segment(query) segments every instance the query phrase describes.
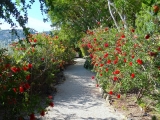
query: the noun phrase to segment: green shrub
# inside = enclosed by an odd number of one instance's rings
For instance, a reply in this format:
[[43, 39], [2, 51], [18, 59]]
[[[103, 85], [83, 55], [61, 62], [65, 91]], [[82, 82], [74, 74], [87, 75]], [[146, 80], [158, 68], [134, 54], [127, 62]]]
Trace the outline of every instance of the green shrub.
[[91, 70], [93, 69], [93, 67], [92, 62], [90, 57], [86, 57], [86, 60], [84, 64], [84, 68]]
[[39, 34], [35, 35], [29, 35], [29, 42], [26, 40], [20, 40], [22, 41], [12, 43], [10, 46], [12, 50], [11, 53], [8, 52], [3, 49], [0, 50], [0, 95], [1, 93], [0, 100], [1, 104], [0, 107], [3, 111], [2, 115], [4, 120], [16, 119], [26, 117], [35, 117], [34, 114], [37, 113], [41, 115], [45, 113], [45, 107], [49, 106], [53, 107], [52, 99], [48, 98], [44, 99], [45, 100], [41, 99], [41, 96], [44, 92], [46, 88], [50, 87], [51, 84], [54, 83], [54, 76], [68, 63], [73, 60], [75, 56], [75, 52], [72, 47], [64, 41], [60, 41], [57, 36], [53, 37], [45, 34]]

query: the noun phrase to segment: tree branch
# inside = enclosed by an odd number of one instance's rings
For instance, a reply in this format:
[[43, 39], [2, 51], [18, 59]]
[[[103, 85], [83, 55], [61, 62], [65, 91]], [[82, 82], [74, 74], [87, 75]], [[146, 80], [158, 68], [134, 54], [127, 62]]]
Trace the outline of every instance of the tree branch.
[[124, 28], [127, 28], [126, 17], [124, 14], [124, 19], [121, 14], [114, 5], [113, 3], [110, 3], [111, 6], [114, 7], [114, 8], [120, 17], [124, 24]]
[[115, 25], [119, 31], [119, 28], [114, 16], [113, 17], [113, 13], [112, 13], [110, 5], [113, 4], [109, 1], [111, 0], [108, 0], [108, 5], [110, 14], [115, 24]]
[[113, 2], [112, 4], [110, 0], [108, 0], [108, 4], [110, 15], [111, 13], [112, 19], [113, 19], [116, 26], [116, 28], [117, 26], [119, 30], [119, 28], [117, 24], [115, 19], [111, 10], [111, 6], [110, 8], [111, 5], [116, 11], [120, 17], [120, 18], [123, 22], [124, 24], [124, 28], [127, 28], [126, 17], [124, 14], [124, 18], [122, 15], [117, 9], [114, 5]]

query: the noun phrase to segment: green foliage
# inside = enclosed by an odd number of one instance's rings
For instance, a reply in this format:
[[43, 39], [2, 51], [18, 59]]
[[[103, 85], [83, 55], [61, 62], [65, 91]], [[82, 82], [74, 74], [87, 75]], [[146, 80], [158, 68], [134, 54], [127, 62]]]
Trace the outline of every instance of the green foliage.
[[[54, 37], [40, 34], [33, 36], [27, 36], [28, 41], [24, 40], [17, 43], [12, 43], [13, 52], [12, 57], [3, 53], [6, 52], [2, 50], [0, 55], [1, 59], [0, 76], [1, 74], [0, 81], [1, 96], [0, 98], [2, 105], [7, 113], [4, 115], [18, 115], [21, 110], [27, 115], [33, 112], [39, 102], [37, 97], [32, 94], [35, 93], [45, 84], [49, 85], [52, 81], [48, 80], [57, 73], [57, 70], [62, 69], [65, 64], [74, 58], [75, 52], [72, 48], [77, 46], [78, 40], [84, 37], [83, 41], [79, 45], [83, 55], [87, 55], [89, 52], [91, 59], [87, 57], [84, 67], [92, 69], [92, 63], [94, 66], [94, 71], [97, 72], [97, 77], [102, 86], [107, 92], [113, 90], [115, 95], [131, 91], [138, 92], [137, 99], [140, 99], [144, 96], [150, 96], [157, 100], [159, 97], [156, 92], [159, 88], [160, 82], [159, 76], [160, 74], [159, 70], [160, 66], [159, 59], [159, 54], [160, 46], [159, 37], [160, 13], [157, 8], [155, 12], [155, 6], [160, 4], [158, 0], [117, 0], [112, 3], [111, 7], [112, 7], [111, 11], [108, 8], [108, 1], [103, 0], [99, 1], [95, 0], [87, 0], [89, 1], [79, 0], [74, 1], [66, 0], [40, 0], [41, 6], [40, 8], [42, 12], [45, 11], [48, 13], [53, 25], [57, 27], [57, 30]], [[0, 17], [13, 26], [15, 25], [10, 16], [14, 16], [26, 33], [29, 34], [28, 30], [25, 26], [27, 19], [27, 9], [30, 9], [32, 4], [34, 3], [34, 0], [30, 0], [30, 4], [26, 4], [26, 0], [16, 0], [16, 3], [10, 0], [0, 2], [0, 12], [1, 10]], [[14, 70], [10, 70], [10, 65], [8, 68], [8, 63], [17, 70], [28, 65], [34, 65], [28, 70], [14, 73]], [[113, 21], [110, 12], [113, 13], [117, 22], [122, 28], [118, 31], [113, 27], [115, 23]], [[31, 88], [19, 93], [19, 89], [25, 85], [28, 82]], [[7, 102], [11, 100], [15, 102], [14, 97], [19, 103], [10, 105]], [[25, 79], [26, 75], [31, 75], [31, 81], [29, 82]], [[48, 10], [44, 10], [44, 2]], [[12, 89], [12, 88], [16, 88], [16, 95]], [[128, 26], [124, 31], [124, 24]], [[109, 28], [103, 28], [103, 26], [109, 26]], [[20, 11], [17, 6], [21, 7]], [[85, 32], [87, 35], [84, 36]], [[28, 104], [25, 103], [27, 100]], [[121, 21], [123, 17], [123, 21]]]
[[[96, 24], [99, 22], [105, 24], [111, 23], [109, 22], [111, 21], [105, 20], [110, 16], [107, 16], [108, 12], [108, 8], [106, 7], [107, 3], [106, 1], [98, 1], [94, 0], [85, 2], [83, 0], [71, 1], [68, 0], [64, 1], [55, 0], [53, 1], [47, 0], [47, 6], [49, 9], [49, 15], [53, 24], [61, 27], [61, 29], [65, 29], [66, 33], [66, 34], [73, 36], [73, 38], [72, 40], [76, 42], [76, 41], [80, 39], [86, 31], [86, 30], [95, 28], [96, 27], [100, 25]], [[68, 34], [68, 31], [73, 31], [71, 32]], [[105, 7], [100, 7], [103, 6]]]
[[4, 113], [2, 113], [3, 119], [8, 120], [13, 119], [18, 119], [19, 116], [24, 117], [29, 115], [32, 113], [39, 113], [47, 107], [51, 101], [47, 99], [48, 102], [42, 102], [40, 95], [47, 92], [46, 88], [47, 89], [51, 88], [51, 84], [55, 84], [54, 78], [57, 73], [62, 69], [64, 69], [64, 65], [70, 62], [75, 57], [75, 53], [73, 49], [70, 44], [65, 41], [59, 40], [58, 36], [51, 37], [51, 36], [44, 34], [39, 34], [33, 35], [28, 36], [29, 42], [26, 40], [20, 40], [22, 41], [12, 43], [10, 46], [13, 50], [10, 56], [4, 48], [0, 52], [0, 95], [1, 93], [0, 99], [1, 105], [1, 109], [3, 108]]
[[84, 64], [84, 68], [91, 70], [93, 69], [93, 67], [92, 62], [90, 57], [87, 57], [85, 58], [86, 60]]
[[137, 99], [141, 99], [144, 95], [150, 95], [158, 88], [155, 88], [155, 83], [159, 85], [160, 84], [159, 77], [159, 69], [153, 64], [155, 59], [158, 59], [157, 55], [158, 49], [157, 42], [158, 44], [159, 40], [160, 39], [154, 40], [154, 37], [150, 38], [145, 38], [145, 34], [137, 35], [139, 36], [135, 37], [136, 33], [131, 29], [131, 31], [123, 31], [119, 32], [115, 29], [111, 29], [107, 31], [104, 30], [106, 29], [99, 29], [101, 28], [93, 30], [94, 35], [90, 34], [85, 37], [82, 43], [83, 45], [88, 46], [89, 50], [88, 50], [92, 59], [92, 63], [94, 64], [94, 71], [97, 72], [97, 78], [99, 79], [99, 83], [102, 84], [103, 88], [108, 90], [112, 90], [116, 93], [114, 94], [133, 91], [137, 91], [138, 90], [141, 94], [137, 94]]
[[79, 47], [83, 57], [84, 57], [89, 55], [88, 50], [88, 48], [86, 46], [84, 47], [81, 42], [78, 42], [78, 47]]
[[135, 27], [136, 12], [137, 14], [141, 9], [142, 2], [145, 0], [117, 0], [115, 1], [114, 2], [114, 3], [119, 13], [120, 12], [122, 15], [122, 17], [126, 17], [126, 20], [127, 24], [132, 26]]
[[88, 52], [86, 47], [80, 47], [81, 52], [83, 57], [88, 56]]
[[148, 6], [145, 4], [144, 3], [142, 9], [137, 16], [136, 23], [137, 29], [136, 29], [139, 34], [144, 33], [149, 34], [147, 33], [151, 34], [156, 33], [160, 30], [158, 26], [159, 26], [159, 22], [157, 21], [160, 21], [160, 14], [159, 12], [156, 16], [155, 13], [153, 10], [153, 6], [155, 5], [151, 6]]

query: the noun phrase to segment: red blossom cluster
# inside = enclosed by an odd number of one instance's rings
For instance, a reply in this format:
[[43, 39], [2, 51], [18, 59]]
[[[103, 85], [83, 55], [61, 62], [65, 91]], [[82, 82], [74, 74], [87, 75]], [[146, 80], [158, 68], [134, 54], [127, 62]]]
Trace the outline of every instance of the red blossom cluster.
[[[83, 37], [82, 43], [83, 47], [87, 46], [92, 62], [91, 62], [94, 67], [94, 71], [97, 72], [98, 79], [103, 82], [105, 80], [104, 84], [112, 84], [112, 88], [114, 85], [119, 84], [120, 88], [124, 83], [130, 83], [130, 81], [132, 81], [134, 85], [134, 81], [138, 80], [140, 75], [139, 71], [141, 71], [145, 66], [147, 62], [147, 65], [151, 61], [145, 62], [148, 60], [146, 59], [141, 56], [148, 55], [151, 57], [156, 57], [160, 48], [158, 45], [157, 50], [157, 51], [152, 52], [152, 49], [149, 48], [156, 48], [151, 46], [150, 45], [149, 47], [148, 42], [151, 42], [151, 35], [147, 34], [143, 36], [139, 36], [135, 33], [135, 29], [131, 28], [129, 32], [125, 32], [123, 31], [119, 33], [116, 33], [116, 35], [111, 35], [108, 28], [104, 30], [98, 29], [92, 34], [93, 31], [87, 31], [87, 35], [84, 39]], [[148, 52], [143, 49], [143, 48], [146, 43], [144, 42], [147, 42], [147, 49], [145, 50], [151, 50]], [[113, 93], [112, 89], [109, 93], [111, 96]], [[114, 94], [117, 95], [117, 98], [120, 98], [120, 94]], [[106, 83], [106, 79], [108, 79], [108, 82]], [[112, 39], [110, 39], [110, 36], [112, 36]]]

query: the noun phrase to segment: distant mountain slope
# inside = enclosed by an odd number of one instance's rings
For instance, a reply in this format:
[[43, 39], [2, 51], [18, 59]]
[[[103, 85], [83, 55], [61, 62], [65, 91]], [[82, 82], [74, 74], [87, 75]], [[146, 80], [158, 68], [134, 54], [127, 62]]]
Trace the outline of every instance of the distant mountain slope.
[[[13, 41], [18, 38], [15, 34], [16, 33], [12, 33], [12, 30], [0, 30], [0, 41], [10, 40], [14, 40]], [[21, 38], [25, 38], [25, 37], [24, 33], [22, 29], [18, 29], [16, 30], [19, 37]], [[33, 29], [30, 29], [30, 31], [33, 35], [34, 34], [38, 32]]]
[[[18, 39], [18, 38], [14, 33], [13, 35], [12, 30], [0, 30], [0, 44], [4, 46], [5, 46], [14, 41], [17, 41]], [[20, 39], [25, 38], [25, 37], [24, 33], [22, 29], [18, 29], [16, 30], [18, 35], [20, 38]], [[35, 34], [39, 32], [35, 31], [37, 30], [31, 29], [29, 30], [31, 34]], [[47, 31], [44, 31], [44, 33], [48, 34], [51, 32]]]

